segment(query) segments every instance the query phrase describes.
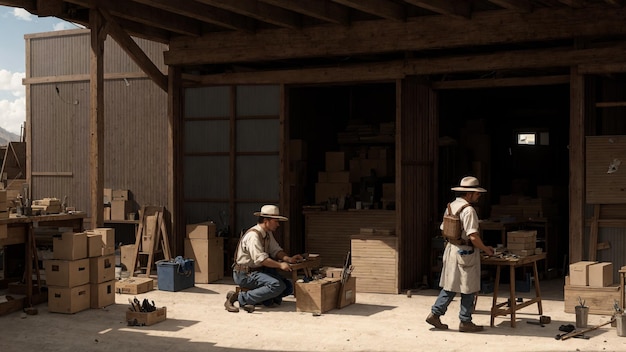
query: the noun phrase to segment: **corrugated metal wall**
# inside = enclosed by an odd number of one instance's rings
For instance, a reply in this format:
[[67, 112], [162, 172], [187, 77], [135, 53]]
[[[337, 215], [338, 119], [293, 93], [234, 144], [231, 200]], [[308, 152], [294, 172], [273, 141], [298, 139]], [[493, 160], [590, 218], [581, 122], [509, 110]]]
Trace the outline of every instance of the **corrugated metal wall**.
[[[89, 76], [89, 54], [90, 30], [72, 30], [26, 35], [27, 61], [27, 95], [31, 140], [32, 193], [35, 199], [46, 197], [68, 198], [68, 204], [86, 212], [90, 217], [89, 160]], [[112, 39], [108, 38], [105, 43], [104, 124], [104, 188], [129, 189], [133, 194], [136, 209], [143, 205], [167, 205], [167, 142], [168, 138], [167, 93], [161, 90], [153, 83]], [[162, 44], [136, 39], [143, 51], [166, 73], [162, 52], [167, 48]], [[116, 79], [107, 78], [107, 74], [114, 74]]]
[[280, 86], [239, 86], [237, 87], [209, 87], [189, 88], [185, 89], [185, 124], [184, 128], [185, 150], [185, 221], [191, 223], [212, 220], [220, 226], [231, 226], [234, 234], [254, 224], [256, 220], [252, 214], [259, 209], [263, 203], [279, 203], [280, 165], [279, 153], [280, 131]]

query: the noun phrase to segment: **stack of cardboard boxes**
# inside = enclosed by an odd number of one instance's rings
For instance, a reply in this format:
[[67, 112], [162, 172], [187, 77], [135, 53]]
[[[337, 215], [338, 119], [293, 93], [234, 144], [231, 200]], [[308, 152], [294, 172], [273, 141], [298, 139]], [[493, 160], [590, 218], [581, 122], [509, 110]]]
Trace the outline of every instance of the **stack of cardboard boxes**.
[[621, 288], [614, 281], [613, 264], [609, 262], [581, 261], [569, 265], [569, 276], [566, 278], [564, 290], [565, 306], [565, 312], [571, 313], [575, 312], [575, 306], [579, 305], [579, 298], [585, 301], [589, 309], [589, 314], [614, 314], [614, 302], [620, 302]]
[[87, 243], [87, 235], [84, 233], [76, 233], [68, 232], [62, 234], [60, 238], [55, 237], [53, 240], [53, 259], [44, 260], [44, 264], [46, 280], [48, 287], [48, 308], [50, 312], [65, 313], [75, 313], [90, 308], [90, 292], [89, 277], [90, 273]]
[[210, 221], [208, 222], [193, 224], [188, 224], [186, 229], [187, 237], [185, 240], [185, 257], [193, 259], [195, 263], [194, 273], [195, 277], [195, 283], [208, 283], [216, 281], [224, 277], [224, 245], [223, 238], [216, 236], [216, 224]]
[[115, 230], [112, 228], [97, 228], [87, 232], [87, 237], [89, 264], [90, 272], [89, 279], [91, 295], [90, 307], [95, 309], [104, 307], [109, 305], [115, 303]]
[[[131, 199], [131, 192], [126, 189], [116, 189], [104, 188], [104, 203], [111, 205], [104, 208], [104, 220], [135, 220], [136, 215], [134, 216], [130, 214], [136, 214], [134, 204]], [[134, 217], [131, 219], [128, 217]]]
[[532, 255], [537, 254], [541, 252], [541, 248], [536, 248], [537, 236], [537, 230], [520, 230], [518, 231], [511, 231], [507, 232], [507, 248], [510, 253], [523, 257]]
[[50, 312], [65, 313], [75, 313], [90, 308], [100, 308], [115, 303], [115, 273], [114, 234], [113, 229], [96, 229], [88, 233], [77, 233], [67, 232], [58, 237], [53, 238], [53, 259], [44, 260], [45, 275], [48, 288], [48, 308]]

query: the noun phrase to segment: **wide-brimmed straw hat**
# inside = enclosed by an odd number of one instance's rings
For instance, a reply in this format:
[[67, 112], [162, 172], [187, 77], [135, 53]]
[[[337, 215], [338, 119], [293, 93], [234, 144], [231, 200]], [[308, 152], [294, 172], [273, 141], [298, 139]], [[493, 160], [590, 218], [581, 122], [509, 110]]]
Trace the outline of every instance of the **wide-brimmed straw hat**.
[[479, 186], [479, 181], [476, 177], [468, 176], [462, 179], [459, 186], [457, 186], [450, 189], [454, 191], [459, 191], [464, 192], [462, 191], [473, 192], [487, 192], [487, 190]]
[[277, 220], [282, 221], [287, 221], [288, 219], [287, 217], [280, 215], [280, 212], [278, 207], [274, 205], [264, 205], [259, 212], [256, 212], [252, 215], [256, 216], [279, 219]]

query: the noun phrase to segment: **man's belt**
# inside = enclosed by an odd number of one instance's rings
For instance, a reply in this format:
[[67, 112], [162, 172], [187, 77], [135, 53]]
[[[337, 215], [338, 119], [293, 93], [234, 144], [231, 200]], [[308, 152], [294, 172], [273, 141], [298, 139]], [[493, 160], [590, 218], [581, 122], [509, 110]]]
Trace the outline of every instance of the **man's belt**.
[[247, 265], [240, 264], [236, 264], [232, 267], [234, 271], [250, 273], [248, 272], [254, 272], [262, 270], [263, 267], [251, 267]]

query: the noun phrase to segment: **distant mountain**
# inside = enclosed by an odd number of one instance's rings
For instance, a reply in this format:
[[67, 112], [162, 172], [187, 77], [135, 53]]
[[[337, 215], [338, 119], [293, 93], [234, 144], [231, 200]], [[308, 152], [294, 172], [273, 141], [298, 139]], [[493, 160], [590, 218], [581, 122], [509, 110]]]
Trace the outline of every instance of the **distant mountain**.
[[8, 131], [0, 127], [0, 146], [3, 146], [8, 145], [9, 142], [19, 141], [20, 137], [19, 136]]

